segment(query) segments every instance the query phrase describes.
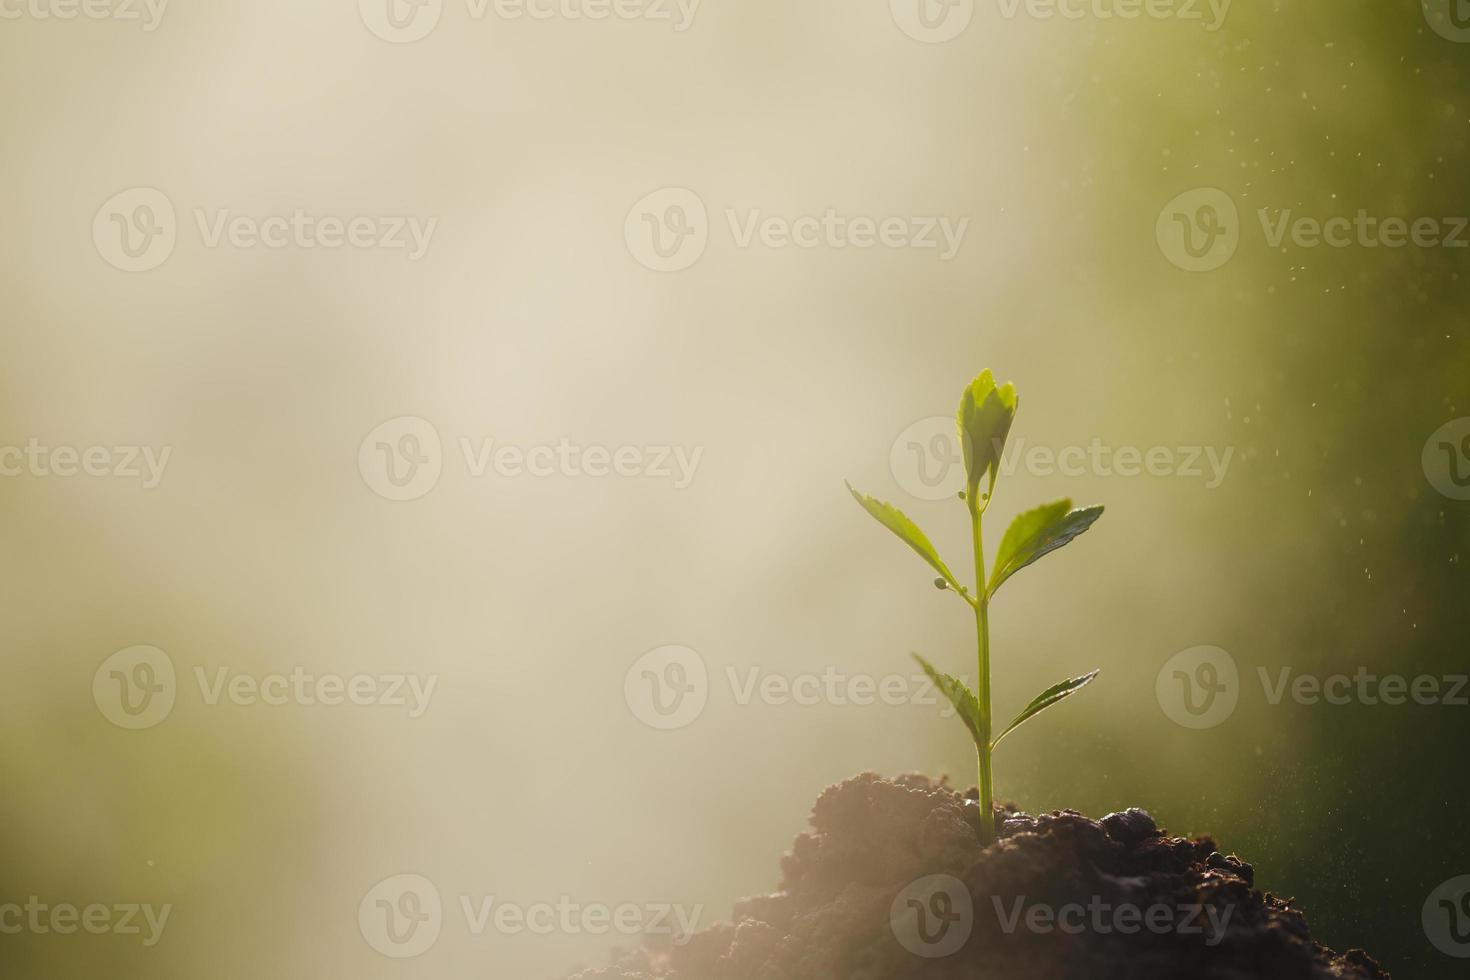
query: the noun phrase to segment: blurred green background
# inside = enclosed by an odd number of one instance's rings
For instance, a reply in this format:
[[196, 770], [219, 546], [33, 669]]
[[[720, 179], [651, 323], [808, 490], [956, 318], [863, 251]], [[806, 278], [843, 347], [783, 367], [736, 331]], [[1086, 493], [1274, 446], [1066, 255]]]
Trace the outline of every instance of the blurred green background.
[[[457, 900], [701, 903], [705, 925], [777, 882], [778, 861], [823, 786], [861, 771], [972, 774], [964, 730], [929, 707], [738, 703], [725, 673], [907, 675], [911, 648], [960, 673], [970, 661], [972, 621], [847, 499], [843, 478], [906, 509], [960, 567], [969, 544], [961, 505], [915, 498], [889, 456], [909, 426], [950, 412], [968, 377], [988, 366], [1022, 392], [1014, 435], [1033, 445], [1233, 448], [1225, 479], [1018, 472], [1001, 486], [997, 516], [1063, 495], [1109, 508], [1094, 531], [1009, 584], [994, 613], [997, 710], [1006, 715], [1057, 679], [1101, 666], [1101, 681], [1008, 741], [998, 756], [998, 793], [1027, 809], [1147, 807], [1174, 833], [1210, 833], [1256, 866], [1258, 886], [1296, 899], [1325, 945], [1366, 947], [1399, 977], [1459, 977], [1464, 967], [1427, 942], [1419, 912], [1432, 888], [1470, 870], [1464, 766], [1470, 707], [1269, 703], [1255, 672], [1465, 674], [1470, 504], [1438, 493], [1421, 459], [1432, 432], [1470, 413], [1467, 249], [1270, 246], [1257, 215], [1448, 217], [1469, 214], [1470, 47], [1431, 28], [1448, 7], [1405, 0], [1233, 3], [1218, 31], [1177, 19], [1042, 18], [979, 2], [965, 31], [941, 44], [910, 36], [888, 3], [705, 0], [687, 32], [649, 21], [474, 19], [452, 2], [432, 35], [407, 45], [375, 37], [352, 3], [174, 3], [154, 32], [121, 22], [20, 17], [1, 21], [0, 444], [173, 446], [169, 472], [155, 490], [124, 479], [0, 478], [7, 696], [0, 718], [0, 901], [172, 903], [168, 932], [153, 949], [125, 936], [0, 935], [0, 970], [8, 976], [560, 976], [606, 957], [606, 936], [471, 934]], [[430, 254], [207, 248], [191, 211], [436, 216]], [[705, 454], [688, 490], [654, 479], [471, 477], [457, 454], [460, 437], [526, 445], [681, 445]], [[847, 215], [969, 217], [963, 248], [950, 262], [924, 250], [739, 247], [724, 212], [819, 216], [829, 207]], [[431, 709], [205, 704], [192, 670], [264, 672], [437, 675]], [[417, 961], [380, 957], [358, 931], [357, 905], [379, 880], [410, 871], [434, 880], [447, 906], [441, 939]], [[121, 189], [159, 187], [179, 210], [179, 246], [161, 268], [129, 275], [107, 264], [90, 235], [97, 210]], [[163, 648], [180, 672], [179, 702], [163, 724], [137, 732], [111, 725], [91, 698], [93, 675], [110, 654], [138, 643]], [[421, 500], [385, 501], [358, 472], [359, 443], [385, 418], [430, 419], [444, 440], [444, 476]], [[624, 676], [644, 651], [687, 644], [709, 665], [709, 706], [677, 732], [647, 728], [624, 701]], [[1225, 648], [1241, 668], [1239, 708], [1207, 731], [1176, 726], [1159, 707], [1154, 680], [1172, 655], [1200, 644]], [[630, 207], [661, 187], [691, 188], [709, 210], [709, 248], [689, 269], [651, 272], [623, 236]], [[1238, 209], [1234, 255], [1212, 272], [1179, 269], [1155, 231], [1168, 202], [1199, 187], [1222, 190]]]

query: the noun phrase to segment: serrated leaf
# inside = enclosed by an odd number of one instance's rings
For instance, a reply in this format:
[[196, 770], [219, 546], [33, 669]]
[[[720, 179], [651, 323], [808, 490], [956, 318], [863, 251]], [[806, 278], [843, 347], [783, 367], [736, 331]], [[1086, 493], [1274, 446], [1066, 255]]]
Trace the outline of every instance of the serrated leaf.
[[1087, 674], [1062, 682], [1048, 689], [1034, 699], [1007, 728], [994, 738], [991, 744], [992, 749], [1000, 743], [1003, 738], [1022, 724], [1042, 711], [1068, 697], [1088, 684], [1100, 674], [1098, 669]]
[[990, 743], [993, 750], [1003, 738], [1058, 702], [1071, 696], [1085, 688], [1103, 671], [1096, 670], [1070, 680], [1066, 680], [1042, 691], [1007, 727]]
[[983, 727], [978, 700], [973, 692], [959, 679], [939, 671], [916, 652], [913, 656], [941, 693], [949, 700], [970, 732], [977, 746], [984, 746]]
[[986, 481], [986, 493], [992, 489], [1007, 437], [1018, 406], [1018, 399], [1013, 384], [997, 387], [990, 371], [986, 370], [974, 379], [963, 393], [957, 414], [957, 422], [967, 475], [967, 500], [972, 512], [978, 512], [982, 506], [979, 489], [982, 481]]
[[1013, 574], [1047, 554], [1062, 547], [1089, 528], [1103, 513], [1104, 507], [1097, 506], [1074, 510], [1068, 498], [1029, 510], [1016, 517], [1003, 537], [987, 591], [993, 595], [1000, 585]]
[[951, 571], [939, 556], [936, 549], [921, 529], [897, 508], [890, 504], [859, 492], [848, 483], [847, 487], [852, 495], [867, 512], [906, 543], [928, 563], [957, 592], [961, 592], [962, 588]]

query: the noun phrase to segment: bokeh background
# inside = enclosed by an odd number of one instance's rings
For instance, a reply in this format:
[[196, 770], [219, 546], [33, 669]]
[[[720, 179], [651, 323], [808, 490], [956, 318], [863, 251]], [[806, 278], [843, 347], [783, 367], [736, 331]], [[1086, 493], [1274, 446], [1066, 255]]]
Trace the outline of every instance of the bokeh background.
[[[964, 672], [973, 623], [919, 562], [852, 505], [842, 479], [902, 505], [961, 567], [969, 545], [962, 506], [916, 498], [890, 459], [901, 432], [951, 410], [968, 377], [987, 365], [1022, 391], [1015, 435], [1033, 445], [1233, 448], [1225, 479], [1017, 472], [1001, 485], [995, 520], [1060, 495], [1108, 506], [1095, 530], [1008, 584], [995, 609], [996, 700], [1004, 715], [1059, 678], [1101, 666], [1100, 682], [1008, 741], [998, 757], [999, 793], [1027, 809], [1148, 807], [1172, 832], [1209, 832], [1256, 865], [1258, 886], [1298, 899], [1323, 943], [1368, 948], [1399, 976], [1455, 977], [1464, 967], [1428, 942], [1419, 913], [1432, 888], [1470, 870], [1464, 755], [1470, 707], [1269, 704], [1255, 672], [1465, 674], [1470, 504], [1440, 493], [1421, 459], [1431, 433], [1470, 412], [1467, 249], [1269, 246], [1255, 212], [1441, 218], [1469, 213], [1470, 54], [1442, 5], [1411, 0], [1237, 1], [1216, 30], [1182, 19], [1041, 18], [990, 0], [949, 10], [968, 26], [940, 44], [884, 0], [704, 0], [687, 31], [653, 19], [478, 18], [452, 0], [428, 37], [398, 44], [373, 33], [371, 3], [172, 2], [159, 24], [20, 15], [0, 21], [0, 445], [171, 447], [163, 481], [22, 474], [0, 479], [5, 694], [0, 719], [0, 901], [172, 904], [164, 937], [0, 935], [4, 976], [558, 977], [606, 958], [610, 936], [471, 933], [458, 901], [700, 904], [705, 925], [777, 882], [778, 861], [822, 787], [863, 770], [972, 774], [965, 732], [930, 706], [737, 703], [726, 673], [909, 675], [909, 649]], [[193, 212], [263, 215], [436, 217], [430, 252], [208, 247]], [[459, 439], [516, 445], [679, 446], [703, 452], [696, 479], [472, 476]], [[739, 246], [725, 213], [796, 216], [969, 217], [957, 256], [916, 249]], [[206, 703], [194, 670], [258, 676], [301, 668], [316, 674], [437, 676], [430, 708]], [[382, 957], [358, 929], [358, 905], [377, 882], [407, 872], [433, 880], [446, 905], [442, 936], [417, 960]], [[672, 732], [648, 727], [625, 701], [624, 676], [645, 652], [671, 643], [694, 649], [709, 669], [708, 705], [695, 722]], [[1177, 652], [1207, 643], [1229, 651], [1243, 677], [1238, 709], [1207, 731], [1175, 725], [1157, 702], [1155, 677]], [[110, 654], [141, 643], [163, 649], [179, 672], [173, 713], [143, 731], [115, 726], [93, 698], [93, 676]], [[359, 466], [359, 447], [378, 424], [405, 415], [426, 420], [443, 439], [441, 479], [417, 500], [385, 500]], [[177, 247], [157, 269], [121, 272], [92, 232], [100, 208], [133, 187], [158, 188], [177, 210]], [[690, 189], [708, 209], [708, 247], [681, 271], [651, 271], [624, 231], [636, 202], [668, 187]], [[1224, 191], [1239, 209], [1233, 255], [1212, 272], [1179, 269], [1155, 232], [1166, 203], [1200, 187]]]

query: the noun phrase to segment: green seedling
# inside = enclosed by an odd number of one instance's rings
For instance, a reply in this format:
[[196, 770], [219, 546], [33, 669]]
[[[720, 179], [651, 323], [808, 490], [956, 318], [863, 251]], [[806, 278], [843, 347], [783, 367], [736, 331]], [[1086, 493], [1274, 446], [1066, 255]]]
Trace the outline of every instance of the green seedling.
[[1017, 515], [1004, 535], [987, 580], [983, 541], [983, 518], [991, 502], [1004, 447], [1019, 403], [1013, 384], [997, 386], [989, 369], [973, 380], [963, 393], [957, 415], [958, 433], [963, 452], [967, 482], [959, 497], [966, 503], [971, 522], [975, 583], [974, 591], [961, 584], [922, 530], [894, 506], [860, 493], [848, 484], [849, 491], [866, 511], [905, 542], [940, 576], [933, 581], [937, 588], [954, 593], [972, 608], [976, 625], [978, 648], [977, 689], [972, 692], [961, 680], [939, 671], [917, 653], [914, 658], [953, 706], [974, 740], [978, 756], [979, 813], [982, 839], [987, 842], [995, 838], [992, 756], [996, 746], [1023, 723], [1084, 687], [1100, 673], [1096, 671], [1059, 683], [1039, 694], [1000, 734], [994, 734], [991, 700], [990, 604], [998, 589], [1017, 572], [1082, 534], [1103, 514], [1102, 506], [1074, 509], [1066, 498]]

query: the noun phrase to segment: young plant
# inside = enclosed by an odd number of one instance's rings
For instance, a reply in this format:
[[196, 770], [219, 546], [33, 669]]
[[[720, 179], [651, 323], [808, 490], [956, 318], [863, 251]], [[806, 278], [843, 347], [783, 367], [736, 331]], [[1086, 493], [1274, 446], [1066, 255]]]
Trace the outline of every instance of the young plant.
[[1018, 571], [1063, 546], [1088, 529], [1103, 514], [1102, 506], [1074, 509], [1068, 498], [1041, 506], [1017, 516], [1004, 535], [987, 580], [983, 543], [983, 518], [991, 502], [1004, 447], [1019, 403], [1013, 384], [997, 385], [988, 369], [973, 380], [963, 393], [956, 419], [968, 482], [958, 496], [967, 504], [971, 524], [975, 582], [974, 592], [959, 582], [922, 530], [897, 508], [847, 487], [863, 508], [918, 553], [940, 576], [933, 582], [939, 589], [953, 592], [972, 608], [976, 623], [978, 654], [977, 689], [972, 692], [961, 680], [937, 670], [917, 653], [915, 659], [954, 707], [975, 741], [978, 758], [979, 811], [982, 841], [989, 842], [995, 838], [992, 756], [994, 748], [1021, 724], [1084, 687], [1098, 675], [1098, 670], [1054, 685], [1033, 699], [1009, 725], [994, 735], [991, 705], [989, 621], [990, 603], [1000, 586]]

